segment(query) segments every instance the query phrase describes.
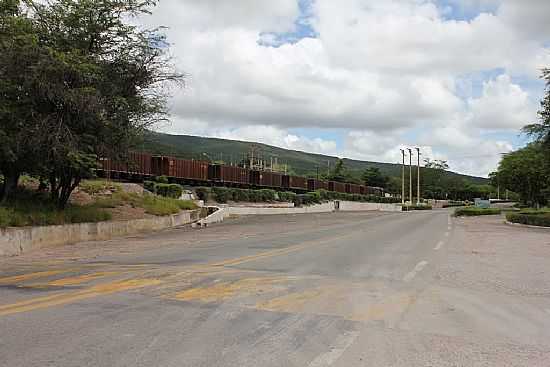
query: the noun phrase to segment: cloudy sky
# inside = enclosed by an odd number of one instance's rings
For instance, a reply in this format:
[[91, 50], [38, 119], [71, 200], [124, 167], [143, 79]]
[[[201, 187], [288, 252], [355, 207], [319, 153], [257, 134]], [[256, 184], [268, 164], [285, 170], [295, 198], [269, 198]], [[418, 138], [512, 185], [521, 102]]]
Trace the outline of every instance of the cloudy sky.
[[177, 67], [188, 75], [186, 88], [175, 91], [171, 102], [171, 123], [158, 129], [168, 133], [201, 135], [262, 142], [286, 148], [375, 161], [399, 162], [401, 146], [421, 146], [425, 156], [448, 160], [452, 170], [482, 176], [495, 169], [500, 154], [525, 144], [526, 138], [518, 134], [522, 126], [535, 120], [544, 85], [539, 79], [540, 69], [550, 65], [550, 0], [172, 0], [162, 0], [145, 22], [149, 25], [164, 25]]

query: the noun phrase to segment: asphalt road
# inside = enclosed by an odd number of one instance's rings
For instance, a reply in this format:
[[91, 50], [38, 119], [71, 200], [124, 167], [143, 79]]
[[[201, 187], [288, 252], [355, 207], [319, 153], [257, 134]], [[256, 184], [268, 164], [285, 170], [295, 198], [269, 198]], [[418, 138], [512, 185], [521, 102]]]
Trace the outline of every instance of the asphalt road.
[[241, 218], [202, 230], [180, 229], [115, 241], [88, 243], [41, 251], [15, 258], [0, 260], [0, 366], [80, 366], [208, 366], [301, 366], [550, 366], [550, 231], [519, 228], [503, 224], [500, 217], [455, 219], [445, 210], [408, 213], [351, 213]]

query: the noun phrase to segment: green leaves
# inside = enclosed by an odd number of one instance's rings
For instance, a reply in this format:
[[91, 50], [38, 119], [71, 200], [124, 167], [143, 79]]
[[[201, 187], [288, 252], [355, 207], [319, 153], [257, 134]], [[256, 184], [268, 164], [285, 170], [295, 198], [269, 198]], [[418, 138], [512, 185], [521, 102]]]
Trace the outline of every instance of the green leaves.
[[0, 6], [0, 92], [3, 102], [0, 111], [0, 135], [6, 143], [0, 150], [0, 172], [14, 172], [14, 177], [23, 172], [49, 177], [52, 187], [52, 195], [63, 207], [75, 185], [83, 178], [92, 175], [97, 156], [123, 157], [143, 130], [166, 117], [166, 96], [161, 87], [166, 83], [179, 82], [183, 76], [175, 72], [170, 62], [167, 45], [160, 30], [141, 30], [129, 20], [135, 16], [148, 13], [150, 7], [157, 3], [152, 0], [53, 0], [46, 2], [25, 1], [25, 9], [32, 9], [27, 15], [17, 0], [5, 0]]

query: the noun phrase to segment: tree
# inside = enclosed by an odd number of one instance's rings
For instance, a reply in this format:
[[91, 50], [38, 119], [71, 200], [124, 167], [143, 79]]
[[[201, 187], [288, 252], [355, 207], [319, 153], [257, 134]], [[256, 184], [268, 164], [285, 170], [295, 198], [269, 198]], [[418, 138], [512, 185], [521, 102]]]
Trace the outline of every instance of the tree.
[[550, 150], [550, 68], [545, 68], [542, 72], [542, 77], [546, 82], [546, 92], [544, 97], [541, 103], [541, 108], [538, 113], [539, 117], [539, 123], [535, 123], [527, 125], [523, 128], [524, 132], [536, 138], [538, 142], [540, 142], [546, 150]]
[[545, 162], [547, 159], [545, 152], [541, 147], [540, 143], [532, 143], [523, 148], [504, 156], [499, 165], [496, 175], [492, 175], [492, 179], [498, 181], [500, 186], [513, 191], [520, 195], [521, 200], [528, 205], [543, 205], [548, 201], [545, 192], [550, 186], [548, 171], [545, 168]]
[[365, 185], [384, 188], [388, 185], [389, 177], [382, 174], [379, 168], [373, 167], [368, 167], [363, 173], [362, 178]]
[[338, 159], [334, 168], [330, 173], [330, 174], [327, 179], [332, 181], [341, 182], [346, 182], [348, 174], [347, 169], [343, 160], [344, 159]]
[[41, 79], [40, 71], [35, 67], [49, 58], [49, 54], [39, 46], [39, 33], [33, 21], [29, 18], [18, 0], [6, 0], [0, 4], [0, 101], [0, 152], [0, 172], [4, 177], [4, 182], [0, 190], [0, 201], [4, 202], [16, 188], [21, 173], [32, 171], [36, 168], [41, 157], [40, 148], [47, 131], [42, 121], [36, 118], [37, 102], [34, 93], [35, 81]]
[[[29, 127], [39, 126], [49, 134], [38, 134], [41, 138], [35, 146], [40, 158], [33, 169], [50, 180], [52, 197], [60, 208], [64, 207], [72, 190], [76, 187], [82, 178], [91, 175], [98, 156], [117, 158], [123, 157], [134, 140], [148, 127], [164, 119], [167, 113], [165, 105], [167, 95], [163, 86], [168, 82], [179, 82], [184, 77], [173, 70], [167, 52], [168, 46], [159, 29], [142, 30], [131, 23], [132, 17], [149, 13], [149, 7], [156, 5], [154, 0], [57, 0], [44, 3], [27, 0], [28, 8], [39, 55], [44, 55], [28, 68], [34, 72], [28, 75], [29, 83], [23, 94], [32, 101], [30, 108], [24, 105], [25, 99], [16, 99], [13, 106], [8, 107], [8, 115], [26, 107], [33, 118], [33, 124], [20, 123], [12, 135], [23, 137], [30, 135]], [[15, 143], [26, 148], [30, 145], [21, 137]], [[16, 173], [20, 173], [28, 167], [18, 164]], [[18, 83], [6, 75], [7, 85]], [[23, 14], [18, 14], [13, 18], [19, 18]]]

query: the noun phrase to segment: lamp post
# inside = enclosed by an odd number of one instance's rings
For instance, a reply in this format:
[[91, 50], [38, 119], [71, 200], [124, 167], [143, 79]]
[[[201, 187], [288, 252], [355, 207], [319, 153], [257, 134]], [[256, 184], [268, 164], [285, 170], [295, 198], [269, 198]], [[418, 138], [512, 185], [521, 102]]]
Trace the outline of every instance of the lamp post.
[[402, 154], [402, 205], [406, 204], [405, 203], [405, 151], [404, 149], [400, 149], [400, 150]]
[[415, 149], [417, 150], [417, 173], [417, 205], [420, 205], [421, 198], [420, 197], [420, 148], [416, 147]]
[[407, 148], [407, 149], [409, 152], [409, 193], [410, 205], [414, 204], [413, 203], [412, 190], [412, 150], [411, 148]]

